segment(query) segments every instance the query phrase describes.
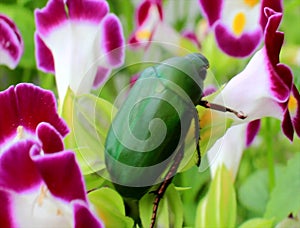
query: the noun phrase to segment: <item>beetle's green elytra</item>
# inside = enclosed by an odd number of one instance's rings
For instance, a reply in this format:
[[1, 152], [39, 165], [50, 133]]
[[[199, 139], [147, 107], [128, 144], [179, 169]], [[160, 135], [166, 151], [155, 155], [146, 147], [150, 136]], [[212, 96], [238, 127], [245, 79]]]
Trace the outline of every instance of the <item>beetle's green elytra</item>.
[[[191, 123], [192, 119], [196, 118], [195, 123], [198, 123], [198, 118], [195, 107], [201, 100], [202, 96], [203, 82], [206, 76], [206, 71], [208, 67], [208, 61], [202, 54], [190, 54], [184, 57], [177, 57], [171, 58], [157, 65], [146, 68], [143, 72], [130, 91], [127, 98], [121, 107], [113, 121], [107, 136], [105, 147], [105, 160], [106, 166], [112, 180], [115, 184], [116, 188], [122, 196], [136, 199], [140, 199], [149, 189], [153, 185], [161, 181], [160, 176], [171, 166], [175, 156], [179, 149], [183, 147], [184, 141]], [[195, 134], [199, 135], [199, 128]]]

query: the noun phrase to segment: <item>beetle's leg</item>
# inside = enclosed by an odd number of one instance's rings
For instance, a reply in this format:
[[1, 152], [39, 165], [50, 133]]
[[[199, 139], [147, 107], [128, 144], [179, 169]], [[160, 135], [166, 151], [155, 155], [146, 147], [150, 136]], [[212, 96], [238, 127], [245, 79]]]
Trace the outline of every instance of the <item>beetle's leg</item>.
[[195, 133], [196, 143], [196, 147], [198, 159], [196, 164], [199, 168], [201, 161], [201, 155], [199, 142], [200, 140], [200, 135], [199, 133], [200, 129], [200, 125], [199, 121], [198, 112], [196, 108], [195, 110], [197, 111], [193, 112], [194, 117], [193, 118], [195, 122]]
[[159, 203], [165, 192], [167, 188], [170, 184], [172, 181], [173, 177], [177, 171], [178, 168], [181, 161], [183, 157], [183, 146], [181, 146], [178, 152], [175, 157], [174, 162], [171, 167], [163, 181], [160, 185], [158, 189], [155, 191], [156, 197], [153, 204], [153, 209], [151, 221], [150, 228], [153, 228], [155, 224]]
[[204, 107], [207, 108], [223, 112], [230, 112], [234, 114], [239, 118], [241, 119], [245, 119], [247, 116], [243, 113], [241, 111], [239, 112], [230, 108], [223, 106], [218, 104], [210, 103], [209, 102], [205, 100], [201, 100], [199, 103], [199, 105]]

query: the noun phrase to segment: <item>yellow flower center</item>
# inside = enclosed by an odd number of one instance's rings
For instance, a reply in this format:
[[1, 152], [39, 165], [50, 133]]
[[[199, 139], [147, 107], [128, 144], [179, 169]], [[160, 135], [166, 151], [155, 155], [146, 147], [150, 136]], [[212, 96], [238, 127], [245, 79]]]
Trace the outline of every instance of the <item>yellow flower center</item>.
[[139, 32], [138, 30], [136, 36], [138, 40], [149, 40], [151, 35], [151, 32], [147, 30], [140, 30]]
[[235, 17], [233, 21], [233, 26], [232, 24], [234, 34], [238, 36], [239, 35], [242, 33], [245, 27], [246, 21], [246, 17], [244, 13], [243, 12], [239, 12]]
[[259, 0], [244, 0], [245, 4], [246, 4], [251, 7], [252, 7], [256, 6], [259, 2]]
[[289, 108], [290, 112], [295, 113], [296, 111], [297, 106], [298, 104], [296, 98], [292, 95], [291, 95], [288, 102], [288, 110]]

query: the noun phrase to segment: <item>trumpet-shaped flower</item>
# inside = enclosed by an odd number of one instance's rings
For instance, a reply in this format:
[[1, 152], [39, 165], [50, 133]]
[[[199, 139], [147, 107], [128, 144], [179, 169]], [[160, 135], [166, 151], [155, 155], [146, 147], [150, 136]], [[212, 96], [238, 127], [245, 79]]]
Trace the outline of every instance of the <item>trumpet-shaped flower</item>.
[[[136, 13], [136, 29], [131, 35], [129, 39], [129, 43], [134, 47], [143, 47], [148, 48], [152, 41], [172, 45], [168, 48], [172, 48], [176, 50], [176, 46], [181, 46], [184, 37], [177, 32], [170, 26], [164, 22], [164, 18], [162, 4], [162, 0], [144, 0], [138, 7]], [[175, 50], [171, 50], [172, 52]]]
[[234, 1], [226, 0], [214, 0], [210, 1], [204, 0], [199, 0], [200, 6], [204, 16], [207, 18], [209, 25], [213, 30], [217, 44], [222, 51], [231, 56], [238, 57], [244, 57], [248, 56], [254, 52], [260, 43], [263, 36], [263, 32], [267, 22], [264, 12], [264, 7], [269, 7], [278, 12], [282, 12], [282, 0], [276, 0], [272, 1], [266, 0], [238, 0]]
[[[242, 121], [235, 118], [235, 124], [241, 124], [230, 128], [226, 133], [223, 141], [221, 138], [208, 152], [208, 156], [212, 164], [213, 161], [212, 170], [216, 170], [217, 164], [225, 163], [235, 174], [239, 163], [239, 160], [245, 147], [252, 141], [259, 129], [259, 119], [268, 116], [280, 119], [283, 133], [292, 141], [295, 132], [300, 138], [300, 96], [298, 91], [293, 82], [293, 76], [289, 67], [279, 62], [279, 54], [283, 43], [284, 33], [277, 31], [283, 14], [274, 11], [269, 8], [265, 8], [265, 13], [268, 19], [265, 31], [265, 46], [254, 55], [244, 70], [240, 73], [231, 79], [218, 95], [214, 98], [214, 103], [224, 102], [225, 105], [237, 110], [242, 110], [248, 117]], [[230, 140], [231, 136], [235, 139], [235, 143]], [[232, 153], [235, 147], [237, 153]], [[234, 145], [234, 148], [226, 144], [228, 144]], [[218, 112], [213, 115], [220, 115]], [[250, 126], [246, 124], [250, 122]]]
[[55, 227], [59, 226], [68, 227], [83, 227], [83, 225], [94, 227], [102, 227], [102, 223], [95, 217], [89, 208], [85, 193], [83, 178], [76, 162], [74, 153], [70, 151], [64, 151], [62, 139], [68, 131], [67, 127], [61, 118], [59, 118], [56, 112], [56, 106], [54, 96], [50, 91], [43, 90], [30, 84], [20, 84], [15, 87], [11, 87], [5, 91], [0, 93], [0, 101], [3, 107], [0, 112], [0, 199], [1, 203], [0, 214], [0, 227]]
[[23, 53], [24, 47], [23, 40], [19, 31], [15, 24], [11, 19], [6, 16], [2, 14], [0, 14], [0, 64], [3, 64], [8, 66], [9, 68], [14, 69], [18, 63]]
[[121, 24], [118, 18], [113, 14], [109, 13], [109, 7], [107, 2], [103, 0], [97, 0], [93, 1], [85, 0], [50, 0], [45, 8], [35, 11], [35, 17], [37, 29], [35, 34], [36, 52], [36, 57], [38, 66], [42, 71], [55, 73], [59, 96], [62, 102], [69, 86], [75, 94], [88, 93], [93, 86], [99, 86], [106, 78], [109, 74], [112, 68], [120, 66], [124, 60], [124, 38]]

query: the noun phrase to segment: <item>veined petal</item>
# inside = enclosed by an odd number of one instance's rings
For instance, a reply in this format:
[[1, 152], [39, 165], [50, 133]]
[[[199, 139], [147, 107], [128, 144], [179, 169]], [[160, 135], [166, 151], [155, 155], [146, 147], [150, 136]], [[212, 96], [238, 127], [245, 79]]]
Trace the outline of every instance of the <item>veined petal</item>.
[[82, 176], [79, 167], [76, 162], [74, 153], [69, 151], [65, 151], [57, 153], [47, 154], [41, 155], [37, 147], [34, 147], [31, 152], [31, 157], [48, 189], [51, 193], [53, 195], [65, 201], [69, 202], [75, 199], [86, 201], [86, 197], [85, 193], [83, 177]]
[[73, 202], [74, 214], [74, 220], [75, 222], [74, 227], [77, 228], [85, 227], [94, 228], [100, 228], [105, 226], [91, 213], [91, 212], [86, 205], [81, 201], [76, 200], [76, 201]]
[[[64, 136], [68, 133], [68, 129], [63, 119], [60, 118], [57, 113], [56, 101], [54, 95], [51, 91], [44, 90], [32, 84], [24, 83], [13, 86], [0, 93], [0, 103], [2, 104], [2, 108], [0, 111], [0, 153], [7, 148], [13, 143], [23, 138], [21, 134], [31, 134], [30, 138], [37, 139], [35, 136], [36, 129], [40, 123], [45, 122], [52, 126], [59, 135], [58, 137]], [[47, 148], [58, 148], [60, 143], [52, 147], [50, 144]], [[45, 141], [45, 147], [47, 144]]]
[[63, 137], [68, 133], [68, 129], [66, 124], [63, 119], [58, 116], [57, 112], [57, 108], [56, 99], [52, 91], [45, 90], [32, 84], [26, 83], [22, 83], [15, 86], [15, 98], [17, 102], [18, 106], [19, 123], [17, 124], [25, 127], [23, 128], [28, 128], [34, 132], [38, 124], [42, 122], [47, 122], [53, 126]]
[[9, 68], [14, 69], [20, 60], [21, 57], [23, 53], [24, 47], [23, 40], [20, 33], [18, 29], [12, 20], [6, 16], [2, 14], [0, 14], [0, 35], [1, 33], [0, 40], [0, 64], [3, 64], [8, 66]]

